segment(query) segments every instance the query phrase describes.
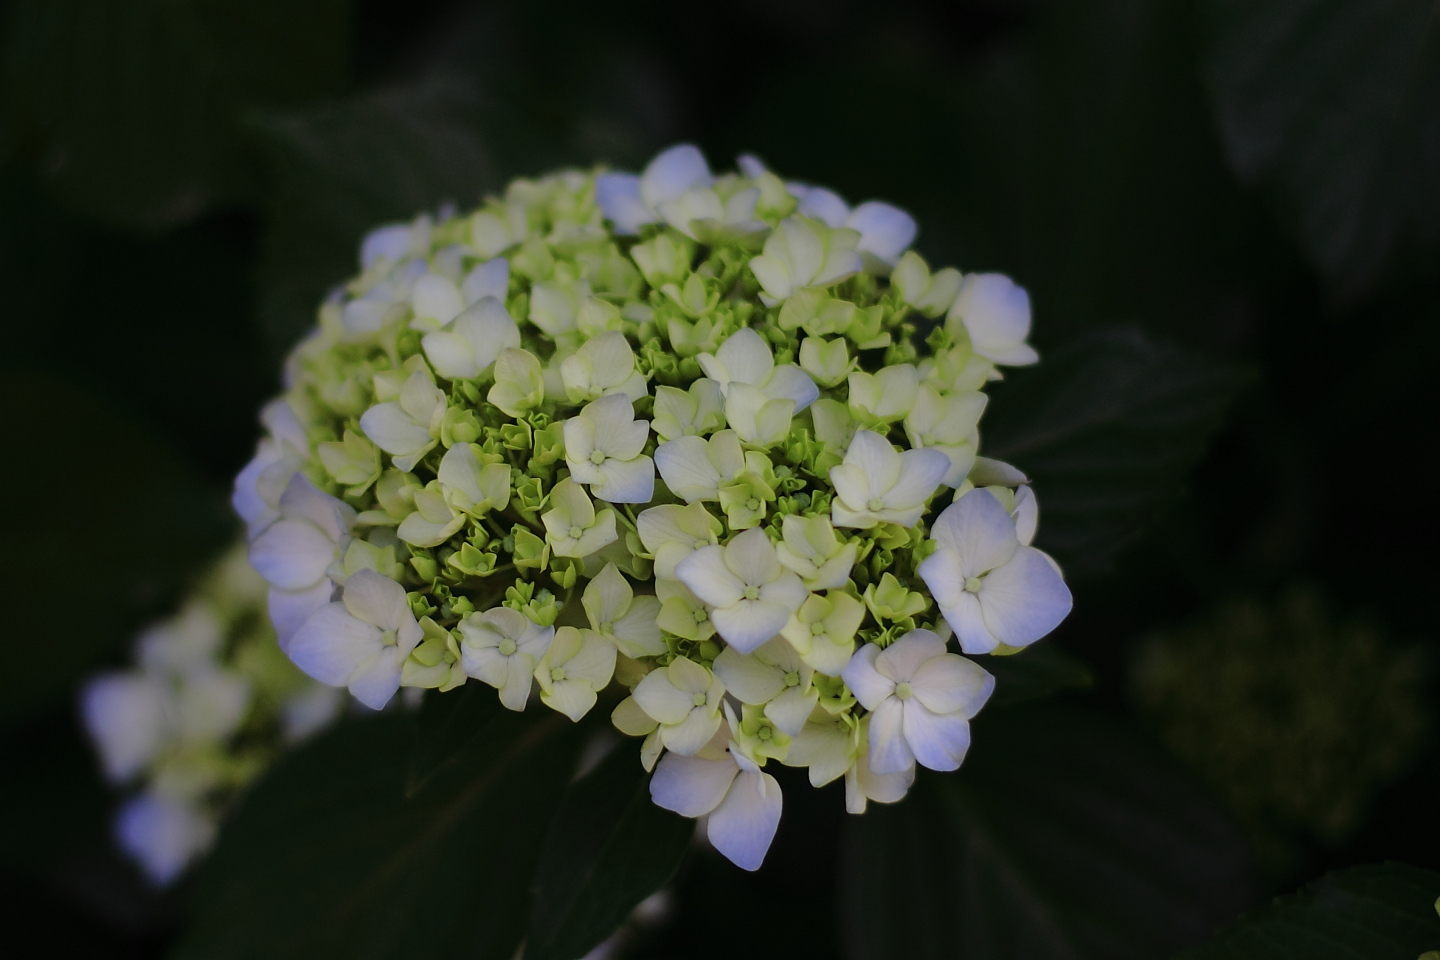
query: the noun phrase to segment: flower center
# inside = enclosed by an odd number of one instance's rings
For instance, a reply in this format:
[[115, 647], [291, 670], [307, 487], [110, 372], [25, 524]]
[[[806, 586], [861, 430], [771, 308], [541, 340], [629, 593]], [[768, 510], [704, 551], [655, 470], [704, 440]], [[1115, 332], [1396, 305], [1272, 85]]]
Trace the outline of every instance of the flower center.
[[800, 678], [797, 672], [791, 671], [785, 674], [785, 685], [791, 687], [796, 686], [800, 683]]
[[517, 647], [515, 640], [507, 637], [501, 640], [498, 649], [502, 656], [510, 656], [516, 653]]
[[757, 731], [757, 738], [762, 741], [769, 741], [772, 736], [772, 729], [768, 726], [761, 726]]
[[597, 448], [590, 456], [591, 462], [597, 466], [602, 464], [606, 458], [605, 453]]
[[579, 525], [572, 525], [568, 531], [568, 538], [576, 540], [581, 539], [585, 531]]
[[612, 634], [614, 625], [613, 622], [607, 621], [602, 621], [599, 625], [598, 629], [601, 634]]
[[816, 622], [811, 624], [811, 630], [812, 636], [821, 636], [825, 634], [825, 626], [823, 622]]
[[964, 588], [967, 592], [977, 595], [981, 588], [982, 584], [981, 578], [977, 577], [969, 577], [965, 579]]
[[398, 640], [397, 632], [393, 630], [382, 630], [381, 642], [385, 645], [396, 645]]
[[748, 600], [756, 600], [759, 596], [759, 591], [758, 587], [751, 585], [747, 585], [744, 590], [744, 598]]
[[566, 677], [566, 673], [564, 667], [554, 667], [550, 672], [552, 681], [563, 681]]
[[696, 707], [706, 706], [707, 700], [706, 694], [702, 692], [697, 692], [692, 697], [692, 704]]
[[703, 609], [696, 609], [693, 613], [693, 617], [696, 623], [705, 623], [708, 619], [708, 612]]
[[912, 685], [908, 682], [901, 682], [896, 685], [894, 693], [899, 700], [908, 700], [913, 694]]
[[760, 509], [760, 502], [758, 498], [753, 497], [746, 501], [746, 509], [752, 512]]
[[884, 502], [881, 498], [873, 497], [868, 502], [867, 507], [870, 512], [878, 512], [884, 508]]

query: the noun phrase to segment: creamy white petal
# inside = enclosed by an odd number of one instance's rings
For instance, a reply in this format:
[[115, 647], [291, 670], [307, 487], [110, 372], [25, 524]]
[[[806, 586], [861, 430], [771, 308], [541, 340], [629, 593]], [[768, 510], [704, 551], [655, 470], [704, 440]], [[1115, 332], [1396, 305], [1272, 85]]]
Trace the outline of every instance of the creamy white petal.
[[313, 613], [331, 601], [334, 592], [335, 584], [327, 578], [307, 589], [296, 591], [285, 591], [273, 588], [267, 592], [267, 610], [272, 624], [276, 631], [279, 647], [288, 653], [289, 640], [293, 635]]
[[732, 572], [725, 561], [725, 548], [718, 545], [711, 545], [697, 550], [679, 562], [675, 568], [676, 577], [688, 587], [700, 600], [717, 608], [729, 607], [742, 599], [746, 584]]
[[748, 653], [778, 634], [788, 621], [793, 612], [793, 607], [763, 600], [741, 600], [729, 606], [714, 609], [711, 618], [718, 633], [732, 646], [743, 653]]
[[367, 662], [361, 665], [350, 678], [348, 685], [350, 692], [362, 703], [374, 710], [382, 709], [399, 689], [403, 663], [406, 655], [395, 647], [388, 646], [381, 649]]
[[953, 654], [944, 654], [931, 658], [922, 663], [911, 678], [914, 698], [932, 712], [938, 714], [958, 713], [967, 718], [973, 717], [990, 697], [995, 685], [994, 677], [974, 662]]
[[598, 467], [601, 480], [591, 482], [591, 490], [596, 498], [613, 503], [629, 503], [634, 504], [647, 503], [653, 498], [655, 474], [654, 464], [650, 457], [640, 456], [628, 461], [608, 459]]
[[743, 654], [733, 647], [726, 647], [715, 660], [713, 664], [714, 673], [724, 682], [726, 689], [743, 703], [758, 705], [766, 703], [781, 693], [786, 687], [785, 671], [779, 667], [763, 662], [752, 655]]

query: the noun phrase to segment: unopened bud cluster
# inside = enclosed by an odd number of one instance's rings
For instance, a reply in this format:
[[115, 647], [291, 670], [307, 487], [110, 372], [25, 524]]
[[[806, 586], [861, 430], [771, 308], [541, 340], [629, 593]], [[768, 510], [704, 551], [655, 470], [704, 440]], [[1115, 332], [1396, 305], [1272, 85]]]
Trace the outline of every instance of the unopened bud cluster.
[[780, 819], [781, 794], [768, 763], [807, 767], [814, 786], [844, 777], [850, 810], [903, 796], [917, 765], [954, 770], [969, 745], [969, 721], [991, 693], [993, 678], [965, 654], [1007, 653], [1045, 636], [1069, 612], [1070, 596], [1053, 561], [1032, 547], [1037, 503], [1018, 470], [978, 456], [978, 425], [997, 366], [1033, 363], [1028, 296], [1004, 276], [932, 269], [909, 248], [917, 229], [909, 214], [880, 201], [851, 207], [829, 190], [784, 182], [748, 156], [737, 173], [714, 175], [697, 149], [680, 145], [657, 156], [641, 175], [571, 172], [516, 183], [478, 209], [378, 229], [363, 241], [360, 273], [321, 307], [318, 326], [288, 360], [286, 393], [264, 412], [269, 433], [236, 483], [235, 505], [250, 527], [250, 560], [270, 584], [269, 609], [283, 648], [305, 672], [379, 709], [403, 686], [450, 690], [472, 679], [494, 687], [505, 706], [521, 711], [533, 700], [579, 721], [613, 684], [629, 691], [606, 701], [616, 727], [639, 738], [657, 804], [707, 821], [713, 845], [743, 868], [758, 868]]

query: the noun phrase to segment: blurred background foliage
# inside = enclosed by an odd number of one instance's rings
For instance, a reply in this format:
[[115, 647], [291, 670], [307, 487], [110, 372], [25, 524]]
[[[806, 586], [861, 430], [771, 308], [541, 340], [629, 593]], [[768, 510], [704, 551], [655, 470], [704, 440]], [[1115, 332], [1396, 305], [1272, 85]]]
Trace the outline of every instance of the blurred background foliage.
[[[1432, 0], [827, 0], [734, 0], [726, 5], [355, 0], [0, 0], [0, 288], [6, 292], [0, 429], [7, 454], [0, 652], [0, 893], [47, 938], [44, 955], [160, 956], [187, 930], [182, 953], [213, 956], [234, 891], [269, 882], [235, 848], [284, 829], [285, 792], [321, 789], [308, 764], [346, 763], [349, 732], [277, 772], [248, 805], [200, 890], [154, 894], [108, 843], [111, 797], [75, 727], [74, 688], [87, 673], [122, 662], [135, 628], [165, 611], [234, 532], [225, 496], [257, 437], [256, 410], [278, 388], [279, 362], [329, 288], [354, 270], [357, 240], [368, 227], [450, 201], [469, 206], [513, 177], [598, 161], [632, 169], [670, 143], [692, 139], [720, 166], [742, 150], [856, 200], [877, 196], [913, 211], [929, 261], [1008, 272], [1032, 292], [1042, 364], [997, 387], [985, 443], [1038, 480], [1042, 544], [1062, 560], [1076, 587], [1076, 613], [1042, 648], [997, 667], [1005, 697], [977, 722], [975, 754], [958, 776], [924, 778], [907, 803], [846, 822], [835, 791], [794, 790], [767, 869], [753, 878], [699, 853], [679, 868], [672, 918], [632, 941], [635, 956], [765, 956], [1158, 957], [1202, 940], [1243, 911], [1329, 871], [1390, 859], [1440, 868], [1440, 749], [1435, 727], [1437, 511], [1429, 470], [1440, 410], [1433, 397], [1440, 333], [1440, 26]], [[1326, 902], [1364, 929], [1375, 901], [1405, 900], [1417, 943], [1436, 931], [1423, 894], [1434, 873], [1336, 873], [1253, 920], [1283, 926]], [[393, 772], [369, 771], [354, 788], [380, 807]], [[755, 905], [777, 901], [816, 919], [798, 927]], [[398, 752], [394, 719], [371, 721], [382, 748]], [[516, 797], [483, 798], [466, 816], [512, 808]], [[510, 956], [516, 939], [474, 947], [473, 956]], [[1204, 956], [1240, 956], [1242, 931]]]

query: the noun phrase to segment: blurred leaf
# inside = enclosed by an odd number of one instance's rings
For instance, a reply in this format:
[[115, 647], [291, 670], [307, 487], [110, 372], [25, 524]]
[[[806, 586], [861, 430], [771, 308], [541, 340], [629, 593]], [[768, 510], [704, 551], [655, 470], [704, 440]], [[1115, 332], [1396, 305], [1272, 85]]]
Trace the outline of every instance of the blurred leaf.
[[1243, 180], [1270, 188], [1291, 231], [1337, 293], [1348, 298], [1362, 293], [1406, 245], [1420, 240], [1425, 264], [1431, 262], [1440, 231], [1440, 89], [1440, 23], [1433, 0], [1207, 0], [1208, 36], [1201, 64], [1231, 164]]
[[0, 600], [12, 614], [0, 644], [0, 722], [8, 722], [69, 694], [80, 677], [94, 669], [139, 625], [138, 618], [152, 615], [185, 584], [200, 560], [219, 549], [233, 532], [230, 513], [222, 498], [201, 484], [185, 461], [112, 403], [74, 383], [32, 370], [0, 370], [0, 447], [22, 458], [3, 473], [2, 498], [12, 506], [0, 554]]
[[358, 271], [358, 253], [364, 233], [386, 222], [411, 219], [448, 201], [472, 206], [495, 184], [491, 161], [480, 134], [479, 105], [471, 85], [449, 76], [431, 78], [311, 111], [269, 116], [260, 122], [275, 183], [260, 272], [262, 292], [261, 321], [273, 347], [285, 350], [314, 323], [316, 311], [328, 291]]
[[243, 801], [199, 875], [191, 923], [174, 955], [179, 958], [300, 960], [395, 958], [511, 960], [524, 934], [532, 875], [546, 824], [573, 768], [576, 728], [561, 717], [511, 714], [493, 719], [454, 765], [406, 798], [406, 758], [412, 747], [413, 719], [394, 713], [342, 726], [282, 760]]
[[1026, 648], [1019, 653], [1002, 656], [989, 656], [978, 662], [996, 677], [996, 686], [990, 702], [993, 707], [1025, 702], [1062, 691], [1088, 689], [1096, 683], [1094, 673], [1086, 663], [1067, 653], [1051, 640]]
[[999, 386], [987, 417], [986, 454], [1015, 464], [1035, 481], [1042, 512], [1038, 544], [1056, 555], [1069, 574], [1102, 572], [1118, 550], [1132, 540], [1155, 513], [1182, 490], [1185, 477], [1199, 459], [1228, 406], [1249, 378], [1237, 367], [1204, 360], [1155, 342], [1136, 330], [1112, 329], [1093, 333], [1043, 359], [1041, 366], [1009, 375], [1010, 382]]
[[1210, 944], [1183, 953], [1183, 960], [1351, 960], [1414, 960], [1421, 951], [1440, 949], [1440, 915], [1436, 915], [1440, 891], [1440, 874], [1396, 862], [1337, 870], [1250, 914]]
[[615, 746], [597, 768], [569, 789], [550, 827], [541, 855], [525, 953], [526, 960], [573, 960], [583, 956], [622, 925], [632, 910], [672, 878], [694, 833], [694, 823], [656, 806], [649, 797], [649, 774], [642, 768], [633, 740]]
[[415, 723], [412, 748], [408, 756], [405, 787], [406, 797], [412, 796], [422, 790], [432, 778], [466, 761], [469, 753], [490, 736], [492, 725], [508, 716], [491, 688], [479, 683], [468, 683], [450, 692], [426, 691]]
[[839, 914], [851, 960], [962, 958], [966, 960], [1153, 960], [1205, 937], [1248, 902], [1247, 850], [1230, 825], [1202, 793], [1126, 727], [1065, 704], [1046, 704], [980, 718], [971, 755], [957, 774], [921, 776], [909, 799], [895, 806], [874, 805], [865, 815], [849, 819], [842, 860]]
[[236, 199], [255, 175], [237, 122], [242, 111], [258, 106], [279, 107], [339, 92], [345, 79], [350, 22], [347, 0], [155, 0], [139, 3], [97, 3], [86, 0], [18, 0], [10, 10], [4, 68], [11, 108], [41, 150], [41, 166], [59, 196], [82, 211], [121, 225], [160, 229], [189, 219], [216, 202]]

